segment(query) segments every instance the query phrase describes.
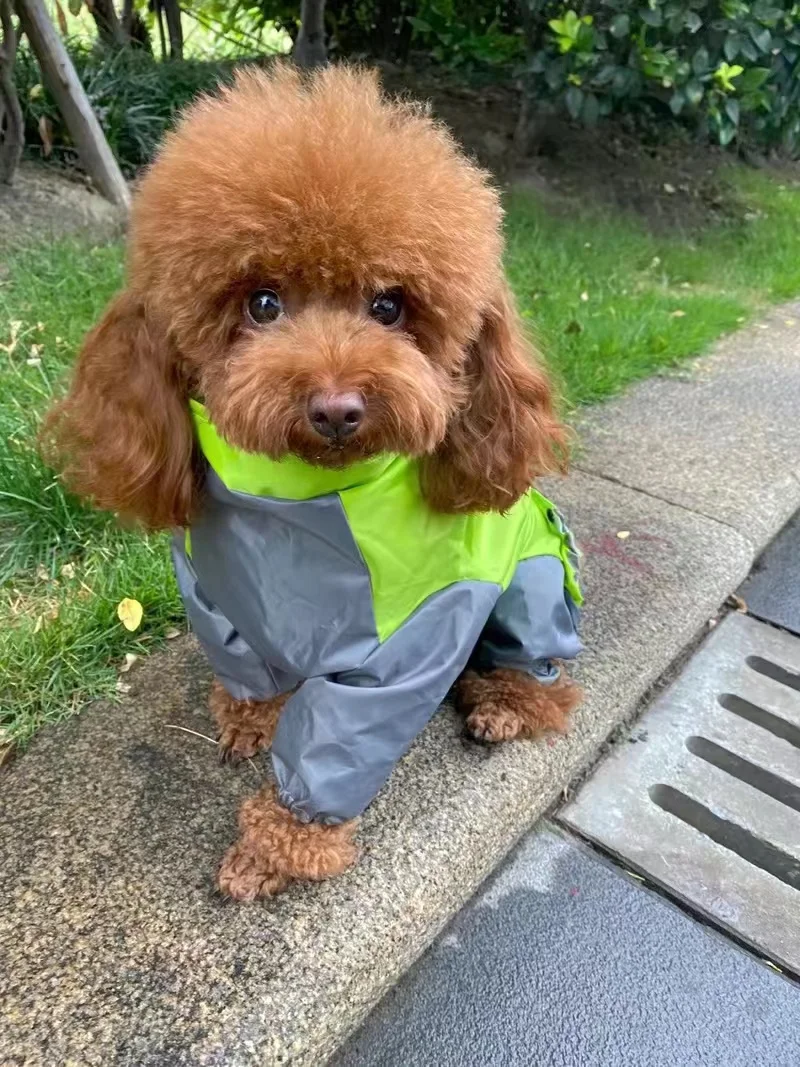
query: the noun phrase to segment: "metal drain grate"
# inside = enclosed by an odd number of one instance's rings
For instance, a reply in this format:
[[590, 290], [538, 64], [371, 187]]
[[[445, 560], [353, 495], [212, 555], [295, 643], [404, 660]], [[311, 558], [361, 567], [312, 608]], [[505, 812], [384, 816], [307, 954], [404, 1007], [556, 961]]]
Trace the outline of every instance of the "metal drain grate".
[[630, 743], [620, 745], [559, 815], [560, 820], [607, 849], [789, 969], [800, 973], [800, 640], [741, 614], [726, 618], [677, 679], [636, 724]]

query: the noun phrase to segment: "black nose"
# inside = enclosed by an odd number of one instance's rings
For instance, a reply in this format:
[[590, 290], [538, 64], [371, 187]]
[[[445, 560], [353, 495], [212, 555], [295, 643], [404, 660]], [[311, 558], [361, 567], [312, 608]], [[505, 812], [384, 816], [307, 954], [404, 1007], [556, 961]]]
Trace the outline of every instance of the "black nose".
[[355, 432], [363, 420], [365, 413], [364, 400], [358, 392], [348, 392], [346, 393], [318, 393], [311, 397], [308, 406], [308, 418], [315, 431], [320, 435], [331, 440], [341, 440]]

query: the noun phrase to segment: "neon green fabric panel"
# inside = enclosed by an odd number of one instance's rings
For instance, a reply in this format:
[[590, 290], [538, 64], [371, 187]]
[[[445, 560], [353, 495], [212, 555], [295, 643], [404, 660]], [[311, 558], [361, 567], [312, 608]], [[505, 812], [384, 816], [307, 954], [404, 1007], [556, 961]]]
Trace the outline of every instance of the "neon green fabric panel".
[[258, 496], [269, 496], [292, 500], [302, 500], [339, 491], [377, 477], [392, 461], [392, 456], [380, 456], [338, 470], [312, 466], [292, 455], [280, 460], [236, 449], [222, 438], [210, 420], [204, 406], [195, 400], [189, 400], [191, 413], [197, 437], [201, 450], [218, 476], [230, 490]]
[[463, 515], [443, 515], [431, 511], [422, 500], [418, 477], [418, 463], [398, 456], [380, 478], [339, 493], [349, 524], [371, 574], [375, 617], [380, 639], [385, 640], [432, 594], [456, 582], [467, 580], [489, 581], [506, 589], [520, 560], [533, 556], [554, 554], [567, 564], [564, 539], [546, 515], [550, 503], [533, 490], [504, 514], [495, 512]]
[[418, 462], [403, 456], [382, 456], [338, 470], [315, 467], [291, 456], [279, 461], [235, 449], [218, 434], [201, 403], [190, 402], [200, 448], [227, 488], [252, 495], [301, 500], [338, 492], [352, 532], [370, 573], [376, 624], [380, 641], [387, 639], [430, 595], [458, 581], [473, 580], [492, 582], [506, 589], [520, 560], [550, 554], [563, 560], [566, 586], [577, 605], [583, 601], [569, 554], [569, 546], [552, 504], [533, 488], [504, 514], [496, 512], [449, 516], [430, 511], [421, 496]]

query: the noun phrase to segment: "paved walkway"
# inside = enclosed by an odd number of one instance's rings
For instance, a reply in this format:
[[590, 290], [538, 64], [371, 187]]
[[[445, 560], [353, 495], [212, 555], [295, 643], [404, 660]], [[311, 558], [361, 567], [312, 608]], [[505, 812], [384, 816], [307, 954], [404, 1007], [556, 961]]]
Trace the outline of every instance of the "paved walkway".
[[568, 784], [595, 759], [613, 728], [636, 715], [651, 686], [688, 647], [748, 573], [758, 552], [800, 505], [800, 435], [796, 434], [800, 392], [800, 305], [789, 305], [731, 339], [677, 377], [654, 379], [586, 416], [577, 470], [566, 482], [546, 487], [566, 512], [585, 551], [586, 651], [578, 672], [588, 694], [568, 737], [489, 750], [462, 741], [462, 723], [444, 708], [412, 748], [365, 817], [359, 835], [364, 855], [355, 870], [327, 884], [295, 888], [279, 900], [247, 907], [227, 906], [212, 894], [212, 873], [234, 833], [235, 804], [257, 786], [260, 769], [219, 767], [212, 743], [169, 726], [213, 733], [205, 705], [208, 672], [192, 641], [182, 642], [131, 672], [132, 691], [117, 707], [98, 705], [63, 726], [49, 728], [0, 777], [0, 958], [11, 976], [0, 984], [0, 1063], [129, 1065], [133, 1067], [285, 1064], [319, 1067], [420, 954]]
[[[656, 894], [634, 875], [593, 851], [579, 838], [549, 824], [530, 835], [421, 960], [375, 1010], [364, 1026], [331, 1062], [331, 1067], [452, 1067], [618, 1067], [696, 1067], [796, 1067], [800, 1062], [800, 986], [678, 906], [672, 897]], [[796, 517], [765, 553], [739, 592], [762, 618], [800, 634], [800, 522]], [[800, 892], [794, 891], [798, 903], [781, 920], [800, 929]], [[738, 910], [747, 909], [747, 880], [737, 886]], [[631, 740], [646, 743], [635, 725]], [[796, 840], [800, 840], [800, 815], [795, 812]]]

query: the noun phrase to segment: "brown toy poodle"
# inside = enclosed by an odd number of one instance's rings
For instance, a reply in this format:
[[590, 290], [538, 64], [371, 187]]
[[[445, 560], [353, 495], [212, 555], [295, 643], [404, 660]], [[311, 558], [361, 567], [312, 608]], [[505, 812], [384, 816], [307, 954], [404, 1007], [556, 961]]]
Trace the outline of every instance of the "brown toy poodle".
[[73, 490], [150, 529], [177, 529], [173, 554], [187, 613], [216, 673], [210, 699], [224, 754], [239, 759], [271, 747], [275, 783], [244, 802], [239, 815], [240, 836], [222, 861], [220, 890], [239, 900], [274, 894], [294, 881], [337, 875], [355, 860], [355, 821], [452, 686], [473, 737], [490, 743], [562, 730], [580, 695], [559, 664], [579, 651], [574, 546], [555, 508], [531, 487], [535, 477], [562, 467], [565, 433], [554, 413], [549, 382], [525, 339], [502, 272], [501, 207], [490, 182], [419, 105], [385, 99], [371, 73], [337, 66], [305, 78], [286, 64], [238, 75], [234, 86], [194, 105], [171, 134], [135, 195], [127, 286], [84, 342], [71, 390], [46, 425], [50, 451]]

